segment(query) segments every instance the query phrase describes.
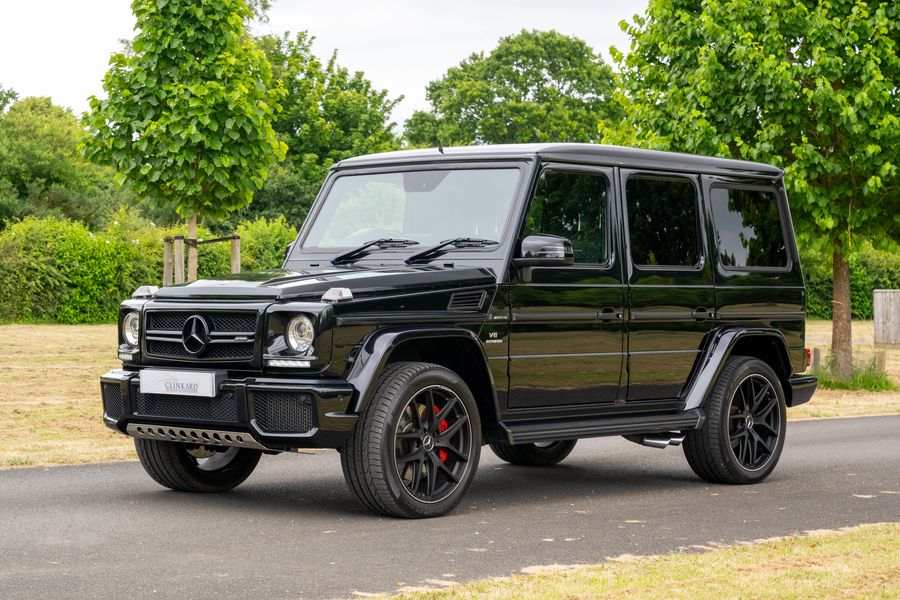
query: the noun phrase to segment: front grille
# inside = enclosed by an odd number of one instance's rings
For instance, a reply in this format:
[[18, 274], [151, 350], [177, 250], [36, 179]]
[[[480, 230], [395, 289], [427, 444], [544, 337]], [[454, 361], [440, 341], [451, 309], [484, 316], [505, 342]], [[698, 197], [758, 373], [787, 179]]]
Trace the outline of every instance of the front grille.
[[174, 331], [181, 332], [188, 317], [197, 314], [203, 317], [211, 326], [211, 332], [229, 332], [251, 334], [256, 332], [257, 312], [230, 313], [181, 311], [177, 312], [162, 311], [149, 311], [147, 315], [147, 330]]
[[[197, 358], [216, 360], [252, 360], [254, 351], [254, 342], [230, 342], [228, 343], [216, 343], [210, 344], [205, 352]], [[189, 359], [194, 356], [189, 354], [181, 341], [173, 341], [152, 339], [147, 341], [147, 353], [150, 355]]]
[[101, 382], [101, 391], [105, 414], [114, 420], [119, 420], [124, 413], [124, 400], [120, 383], [105, 382]]
[[132, 390], [133, 413], [137, 415], [201, 421], [238, 422], [237, 403], [234, 392], [229, 390], [223, 390], [214, 398], [160, 394], [145, 394], [140, 392], [138, 386], [133, 386]]
[[252, 397], [255, 418], [258, 425], [263, 431], [274, 433], [304, 433], [310, 431], [314, 426], [312, 395], [299, 393], [279, 391], [280, 392], [253, 392]]
[[[151, 310], [146, 313], [146, 352], [147, 356], [187, 361], [192, 360], [230, 362], [241, 362], [252, 361], [255, 355], [255, 340], [259, 313], [255, 311], [222, 312], [212, 311], [193, 311], [185, 310], [171, 311]], [[183, 345], [182, 333], [188, 318], [193, 316], [201, 316], [208, 327], [209, 342], [205, 350], [197, 355], [190, 354]]]

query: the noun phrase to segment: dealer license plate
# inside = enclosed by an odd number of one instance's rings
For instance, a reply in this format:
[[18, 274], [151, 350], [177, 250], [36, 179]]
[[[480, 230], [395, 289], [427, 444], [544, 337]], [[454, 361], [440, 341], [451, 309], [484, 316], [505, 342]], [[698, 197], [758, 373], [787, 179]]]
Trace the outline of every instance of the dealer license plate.
[[143, 369], [140, 373], [140, 393], [192, 396], [203, 397], [216, 397], [219, 385], [225, 377], [224, 372], [218, 371], [161, 370], [155, 369]]

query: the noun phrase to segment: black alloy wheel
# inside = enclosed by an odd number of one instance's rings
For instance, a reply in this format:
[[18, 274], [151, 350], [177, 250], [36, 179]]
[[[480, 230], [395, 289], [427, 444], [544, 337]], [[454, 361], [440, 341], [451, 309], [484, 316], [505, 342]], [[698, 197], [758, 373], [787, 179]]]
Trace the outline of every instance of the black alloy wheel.
[[750, 484], [762, 481], [773, 471], [780, 457], [785, 440], [786, 424], [786, 404], [781, 382], [771, 366], [756, 357], [734, 356], [726, 360], [705, 407], [706, 419], [702, 427], [687, 432], [683, 447], [685, 455], [691, 467], [698, 476], [713, 483]]
[[752, 374], [745, 377], [738, 385], [732, 397], [728, 413], [728, 428], [730, 447], [738, 463], [749, 471], [757, 471], [763, 468], [772, 457], [781, 434], [782, 425], [780, 412], [778, 408], [779, 399], [772, 384], [764, 376]]
[[341, 461], [346, 481], [361, 503], [374, 512], [390, 516], [410, 518], [427, 518], [446, 514], [461, 501], [476, 473], [481, 447], [481, 424], [475, 399], [465, 382], [455, 373], [441, 366], [429, 363], [405, 362], [392, 365], [380, 376], [368, 405], [363, 409], [353, 433], [341, 451]]
[[431, 503], [439, 502], [449, 496], [459, 485], [472, 453], [471, 423], [464, 404], [456, 393], [444, 386], [432, 385], [421, 390], [410, 399], [402, 411], [395, 434], [394, 466], [408, 493], [416, 500]]

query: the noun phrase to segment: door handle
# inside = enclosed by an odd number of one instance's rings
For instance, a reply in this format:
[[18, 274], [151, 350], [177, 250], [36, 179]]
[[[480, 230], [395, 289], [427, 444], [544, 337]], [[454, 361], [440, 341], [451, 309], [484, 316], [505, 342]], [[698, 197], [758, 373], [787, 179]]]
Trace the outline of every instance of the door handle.
[[711, 319], [714, 317], [713, 313], [704, 307], [699, 307], [691, 312], [691, 317], [697, 321], [701, 321]]
[[597, 319], [604, 322], [618, 320], [622, 320], [622, 313], [610, 307], [606, 307], [601, 310], [597, 315]]

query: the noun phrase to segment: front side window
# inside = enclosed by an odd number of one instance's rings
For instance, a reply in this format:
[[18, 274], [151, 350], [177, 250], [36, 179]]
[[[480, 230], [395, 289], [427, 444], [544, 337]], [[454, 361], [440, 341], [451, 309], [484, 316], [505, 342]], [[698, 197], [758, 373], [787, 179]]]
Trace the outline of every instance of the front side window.
[[443, 169], [351, 175], [342, 175], [335, 179], [303, 243], [303, 248], [335, 248], [352, 247], [381, 238], [400, 238], [414, 240], [425, 246], [460, 237], [472, 237], [500, 241], [505, 231], [521, 172], [519, 168], [493, 168], [489, 169]]
[[527, 217], [523, 237], [532, 234], [550, 234], [565, 237], [572, 242], [576, 264], [605, 264], [609, 258], [606, 223], [609, 185], [605, 176], [593, 173], [547, 169], [541, 175]]
[[631, 255], [633, 265], [650, 267], [693, 267], [699, 263], [700, 253], [696, 187], [687, 179], [633, 176], [627, 180], [626, 192]]
[[715, 187], [711, 191], [710, 198], [713, 220], [715, 226], [720, 263], [727, 268], [765, 267], [774, 268], [785, 267], [787, 263], [787, 250], [775, 192], [767, 190]]

